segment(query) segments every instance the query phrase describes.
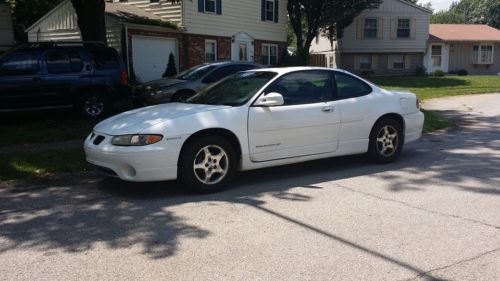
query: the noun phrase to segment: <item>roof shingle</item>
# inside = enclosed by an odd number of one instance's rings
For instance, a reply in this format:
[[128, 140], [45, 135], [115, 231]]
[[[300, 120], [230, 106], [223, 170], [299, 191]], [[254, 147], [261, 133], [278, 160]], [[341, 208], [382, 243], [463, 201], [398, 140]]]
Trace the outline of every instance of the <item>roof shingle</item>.
[[432, 41], [500, 41], [500, 30], [494, 28], [487, 25], [475, 24], [430, 24], [429, 35], [429, 40]]

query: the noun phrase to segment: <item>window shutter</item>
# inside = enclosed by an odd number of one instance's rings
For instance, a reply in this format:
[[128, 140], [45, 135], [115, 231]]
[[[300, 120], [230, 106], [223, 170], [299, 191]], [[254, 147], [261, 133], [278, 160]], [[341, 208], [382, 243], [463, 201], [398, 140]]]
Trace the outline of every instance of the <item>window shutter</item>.
[[359, 70], [360, 68], [360, 57], [356, 55], [354, 57], [354, 70]]
[[376, 55], [372, 55], [372, 64], [371, 69], [376, 70], [378, 67], [378, 56]]
[[393, 69], [394, 63], [394, 57], [391, 55], [389, 55], [388, 58], [388, 69]]
[[358, 17], [356, 25], [357, 23], [356, 29], [357, 27], [356, 37], [358, 40], [362, 40], [364, 37], [364, 18], [359, 18]]
[[216, 14], [221, 15], [222, 13], [222, 9], [221, 0], [216, 0]]
[[261, 0], [261, 20], [264, 21], [266, 20], [265, 17], [266, 16], [265, 13], [266, 0]]
[[279, 19], [279, 0], [275, 0], [274, 11], [274, 22], [277, 23], [278, 23]]
[[416, 37], [416, 21], [415, 19], [411, 19], [410, 22], [410, 37], [411, 39], [415, 39]]
[[198, 12], [204, 13], [204, 0], [198, 0]]
[[396, 39], [397, 37], [397, 20], [396, 18], [392, 18], [391, 20], [390, 37], [392, 39]]
[[408, 54], [404, 56], [405, 60], [405, 69], [411, 69], [411, 66], [412, 56]]
[[378, 18], [377, 23], [377, 39], [383, 39], [384, 23], [383, 18]]

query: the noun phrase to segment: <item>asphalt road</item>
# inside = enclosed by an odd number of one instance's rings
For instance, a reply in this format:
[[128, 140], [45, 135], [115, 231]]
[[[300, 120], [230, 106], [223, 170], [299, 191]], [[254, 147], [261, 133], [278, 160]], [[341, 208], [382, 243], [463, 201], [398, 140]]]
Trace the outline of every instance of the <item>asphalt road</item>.
[[426, 106], [456, 118], [459, 126], [448, 131], [426, 135], [417, 143], [407, 146], [397, 162], [389, 165], [369, 165], [360, 157], [344, 157], [244, 173], [240, 174], [233, 187], [222, 193], [201, 196], [185, 194], [173, 183], [133, 184], [91, 176], [34, 183], [23, 182], [0, 188], [0, 279], [5, 280], [442, 280], [500, 280], [500, 94], [429, 101]]

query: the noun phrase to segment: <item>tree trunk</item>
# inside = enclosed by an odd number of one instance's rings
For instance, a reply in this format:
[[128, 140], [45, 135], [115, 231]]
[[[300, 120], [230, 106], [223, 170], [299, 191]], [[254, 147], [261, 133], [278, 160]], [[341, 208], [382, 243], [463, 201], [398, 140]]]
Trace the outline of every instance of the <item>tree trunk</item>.
[[105, 0], [71, 0], [72, 3], [77, 15], [78, 21], [78, 25], [81, 32], [82, 40], [85, 41], [94, 41], [107, 43], [106, 42], [105, 11]]

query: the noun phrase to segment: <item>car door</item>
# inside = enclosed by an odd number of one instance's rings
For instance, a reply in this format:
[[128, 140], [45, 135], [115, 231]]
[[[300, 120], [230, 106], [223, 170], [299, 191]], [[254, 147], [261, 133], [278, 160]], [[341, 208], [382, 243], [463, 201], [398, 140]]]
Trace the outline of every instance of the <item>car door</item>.
[[40, 87], [41, 79], [39, 73], [40, 65], [39, 67], [38, 54], [35, 52], [22, 52], [12, 54], [4, 58], [0, 63], [0, 110], [7, 110], [27, 108], [39, 105], [39, 98], [43, 93], [44, 89]]
[[372, 90], [371, 86], [354, 76], [346, 73], [335, 71], [335, 102], [336, 106], [339, 110], [341, 123], [340, 128], [340, 146], [343, 143], [351, 143], [360, 140], [367, 140], [369, 136], [373, 122], [370, 118], [376, 115], [373, 113], [377, 110], [376, 105], [376, 97], [371, 94]]
[[331, 71], [315, 70], [291, 72], [279, 78], [261, 94], [265, 95], [271, 93], [278, 93], [282, 95], [285, 103], [281, 106], [266, 107], [260, 106], [250, 106], [249, 111], [248, 131], [250, 156], [252, 161], [259, 162], [317, 154], [333, 152], [337, 150], [340, 118], [339, 113], [331, 99], [333, 85]]

